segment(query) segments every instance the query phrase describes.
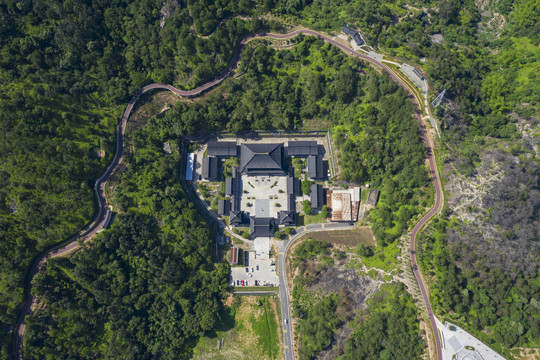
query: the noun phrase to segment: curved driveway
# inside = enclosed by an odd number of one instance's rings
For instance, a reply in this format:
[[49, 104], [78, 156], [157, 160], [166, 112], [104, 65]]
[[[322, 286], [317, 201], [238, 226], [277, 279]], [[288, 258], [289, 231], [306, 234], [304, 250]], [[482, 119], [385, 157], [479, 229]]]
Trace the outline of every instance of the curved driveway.
[[[154, 89], [163, 89], [168, 90], [180, 96], [189, 97], [196, 96], [220, 83], [227, 78], [238, 64], [243, 47], [251, 40], [264, 37], [275, 39], [289, 39], [300, 34], [316, 36], [350, 54], [358, 57], [384, 70], [390, 77], [411, 94], [411, 90], [397, 77], [393, 74], [387, 66], [365, 55], [355, 51], [329, 37], [310, 30], [299, 30], [286, 34], [280, 34], [260, 33], [244, 38], [236, 49], [228, 67], [213, 80], [195, 89], [184, 91], [167, 84], [151, 84], [142, 88], [133, 96], [124, 113], [117, 131], [117, 147], [114, 159], [103, 175], [97, 180], [94, 188], [98, 202], [98, 211], [94, 221], [82, 230], [80, 234], [60, 243], [57, 247], [42, 254], [35, 261], [27, 277], [24, 290], [23, 309], [14, 330], [13, 353], [15, 359], [21, 359], [22, 338], [26, 328], [25, 317], [31, 313], [31, 308], [35, 298], [30, 295], [31, 281], [35, 275], [43, 266], [47, 259], [63, 255], [73, 250], [79, 246], [78, 241], [79, 237], [84, 242], [93, 237], [104, 225], [106, 213], [108, 206], [105, 195], [105, 186], [110, 177], [118, 168], [123, 159], [124, 153], [124, 138], [128, 119], [138, 98], [144, 93]], [[430, 167], [436, 188], [436, 203], [434, 207], [415, 227], [411, 236], [411, 250], [414, 255], [414, 247], [416, 235], [423, 225], [438, 212], [442, 203], [442, 193], [439, 179], [429, 134], [425, 130], [426, 123], [421, 119], [421, 114], [417, 111], [417, 116], [422, 125], [422, 134], [428, 151]], [[440, 341], [430, 304], [428, 295], [426, 291], [420, 274], [416, 264], [416, 257], [412, 255], [411, 259], [414, 272], [422, 293], [423, 298], [427, 308], [436, 343], [438, 360], [442, 360]], [[288, 338], [290, 346], [290, 355], [286, 359], [292, 359], [292, 339], [289, 332]], [[286, 313], [289, 318], [288, 294], [285, 281], [285, 293], [287, 301]], [[413, 96], [409, 97], [420, 109], [421, 105], [417, 103]]]
[[355, 226], [348, 223], [326, 223], [324, 224], [312, 224], [296, 229], [296, 233], [291, 237], [285, 240], [278, 256], [279, 293], [281, 302], [282, 326], [283, 330], [284, 350], [285, 360], [294, 360], [294, 354], [292, 329], [289, 300], [289, 295], [287, 279], [287, 272], [285, 256], [286, 256], [292, 244], [302, 236], [308, 233], [313, 232], [332, 230], [342, 230], [353, 229]]

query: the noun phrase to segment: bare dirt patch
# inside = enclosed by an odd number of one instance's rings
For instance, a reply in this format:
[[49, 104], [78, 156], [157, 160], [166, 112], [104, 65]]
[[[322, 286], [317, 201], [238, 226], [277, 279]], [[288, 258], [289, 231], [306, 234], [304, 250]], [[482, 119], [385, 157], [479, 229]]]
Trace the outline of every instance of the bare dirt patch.
[[540, 359], [540, 349], [532, 348], [513, 348], [512, 351], [513, 354], [520, 359], [525, 360], [536, 360]]
[[299, 243], [308, 238], [309, 238], [330, 243], [334, 245], [343, 245], [354, 248], [360, 244], [363, 244], [367, 246], [375, 246], [376, 242], [371, 227], [367, 226], [362, 226], [351, 230], [343, 230], [325, 231], [309, 233], [297, 241]]

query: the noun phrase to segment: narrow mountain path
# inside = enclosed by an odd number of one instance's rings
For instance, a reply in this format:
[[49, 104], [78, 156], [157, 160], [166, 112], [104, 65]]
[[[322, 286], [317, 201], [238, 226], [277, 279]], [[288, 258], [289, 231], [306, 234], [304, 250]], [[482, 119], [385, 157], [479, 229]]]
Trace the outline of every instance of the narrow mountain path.
[[[197, 88], [190, 90], [180, 90], [168, 84], [151, 84], [142, 88], [134, 95], [126, 108], [117, 130], [117, 145], [116, 154], [111, 164], [100, 178], [96, 181], [94, 189], [98, 202], [97, 207], [98, 211], [93, 221], [77, 235], [63, 241], [36, 257], [25, 281], [22, 311], [14, 328], [13, 353], [15, 359], [22, 359], [22, 341], [26, 326], [25, 318], [31, 313], [32, 306], [36, 300], [31, 294], [32, 279], [42, 268], [48, 259], [65, 255], [79, 247], [79, 242], [86, 242], [98, 233], [105, 225], [107, 211], [109, 207], [105, 195], [105, 187], [108, 180], [118, 169], [124, 158], [124, 140], [127, 122], [135, 104], [141, 95], [151, 90], [158, 89], [168, 90], [180, 96], [187, 97], [196, 97], [226, 79], [237, 66], [243, 49], [248, 42], [258, 38], [283, 39], [289, 39], [301, 34], [315, 36], [339, 48], [352, 56], [356, 56], [370, 63], [384, 71], [410, 94], [409, 98], [418, 108], [416, 113], [425, 145], [428, 150], [428, 158], [432, 177], [436, 190], [436, 199], [434, 207], [420, 221], [413, 230], [410, 241], [411, 259], [414, 274], [422, 292], [423, 299], [427, 309], [434, 336], [437, 349], [437, 359], [442, 360], [441, 344], [434, 317], [422, 277], [417, 266], [415, 251], [415, 243], [417, 235], [427, 221], [439, 212], [443, 204], [442, 191], [433, 149], [433, 141], [429, 132], [427, 123], [422, 118], [421, 110], [422, 104], [416, 101], [413, 90], [399, 78], [384, 64], [356, 51], [334, 40], [330, 37], [309, 29], [303, 29], [284, 34], [260, 33], [244, 38], [238, 46], [227, 68], [213, 80]], [[290, 359], [293, 352], [292, 339], [292, 334], [289, 334], [285, 348], [290, 350], [286, 354], [286, 359]], [[289, 292], [285, 287], [284, 292], [288, 297]]]

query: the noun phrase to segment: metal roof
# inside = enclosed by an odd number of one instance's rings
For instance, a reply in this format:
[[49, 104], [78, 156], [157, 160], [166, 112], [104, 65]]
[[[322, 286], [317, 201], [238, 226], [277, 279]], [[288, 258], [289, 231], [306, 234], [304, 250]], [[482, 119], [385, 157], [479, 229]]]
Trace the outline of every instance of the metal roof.
[[295, 196], [293, 195], [287, 195], [287, 198], [288, 210], [296, 211], [296, 205]]
[[279, 144], [241, 144], [240, 170], [241, 172], [248, 175], [279, 175], [283, 174], [282, 163], [283, 147], [281, 143]]
[[323, 162], [321, 157], [313, 155], [312, 155], [308, 157], [308, 177], [312, 179], [322, 179], [324, 176]]
[[412, 69], [414, 70], [412, 70], [414, 74], [420, 78], [422, 80], [424, 80], [424, 76], [415, 68]]
[[230, 250], [230, 264], [238, 264], [238, 262], [239, 248], [235, 247], [232, 247]]
[[204, 159], [203, 157], [202, 168], [202, 174], [203, 179], [212, 180], [217, 180], [218, 178], [218, 165], [217, 158], [215, 157], [205, 157]]
[[379, 195], [379, 190], [370, 188], [369, 191], [366, 203], [369, 205], [374, 206], [375, 206]]
[[318, 145], [316, 141], [289, 141], [287, 144], [287, 156], [306, 157], [310, 155], [318, 155]]
[[237, 146], [236, 142], [215, 141], [211, 141], [207, 143], [207, 155], [210, 156], [233, 157], [237, 157]]
[[186, 170], [185, 179], [188, 181], [192, 181], [193, 179], [194, 162], [195, 158], [195, 154], [193, 153], [188, 153], [187, 159]]

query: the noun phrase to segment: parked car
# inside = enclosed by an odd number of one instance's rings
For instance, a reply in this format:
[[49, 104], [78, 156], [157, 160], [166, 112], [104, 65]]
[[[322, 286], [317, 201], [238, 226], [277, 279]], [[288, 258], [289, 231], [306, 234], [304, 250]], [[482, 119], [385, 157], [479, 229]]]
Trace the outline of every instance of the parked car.
[[251, 268], [251, 272], [254, 272], [254, 268], [252, 266]]
[[246, 272], [249, 272], [249, 268], [247, 266], [246, 268]]
[[248, 286], [248, 280], [245, 280], [245, 286]]
[[256, 265], [256, 270], [259, 270], [259, 265]]
[[246, 281], [242, 280], [242, 286], [246, 286], [244, 284], [246, 283], [244, 282]]
[[259, 281], [255, 280], [255, 286], [258, 286], [258, 282]]
[[240, 284], [240, 280], [237, 280], [236, 282], [239, 287]]

